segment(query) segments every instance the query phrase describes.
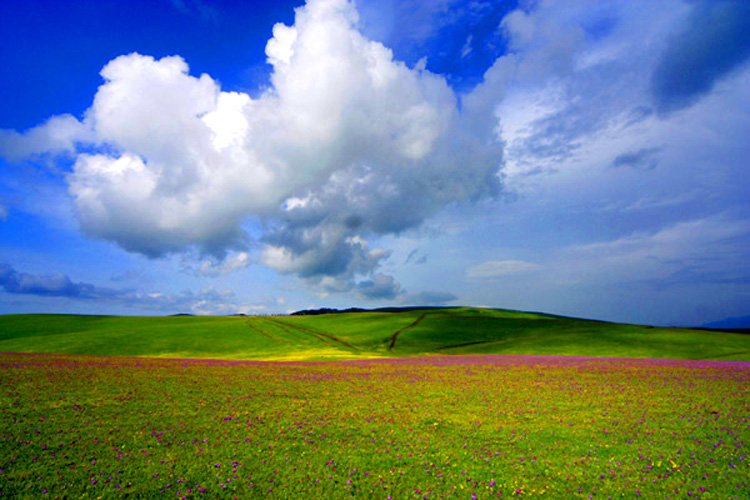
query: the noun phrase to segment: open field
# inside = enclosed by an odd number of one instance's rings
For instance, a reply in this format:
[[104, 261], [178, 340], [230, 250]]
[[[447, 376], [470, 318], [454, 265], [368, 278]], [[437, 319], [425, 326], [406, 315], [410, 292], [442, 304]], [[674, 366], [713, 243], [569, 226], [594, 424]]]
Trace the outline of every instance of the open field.
[[315, 363], [273, 363], [27, 354], [2, 354], [0, 364], [0, 494], [10, 497], [97, 498], [123, 495], [222, 498], [262, 496], [281, 498], [414, 498], [523, 496], [643, 498], [747, 498], [750, 487], [750, 364], [738, 362], [599, 359], [514, 356], [458, 356]]
[[411, 498], [525, 496], [658, 498], [696, 496], [708, 498], [748, 498], [750, 475], [747, 447], [750, 439], [750, 362], [728, 360], [750, 360], [750, 334], [624, 325], [505, 310], [452, 308], [277, 317], [124, 317], [56, 315], [0, 315], [0, 367], [0, 497], [96, 498], [112, 496], [238, 498], [266, 495], [281, 498]]
[[43, 352], [52, 353], [220, 359], [287, 360], [328, 360], [408, 356], [432, 354], [534, 354], [621, 357], [750, 360], [750, 338], [749, 334], [617, 324], [506, 310], [467, 308], [413, 309], [396, 312], [365, 312], [309, 316], [243, 317], [124, 317], [57, 315], [0, 315], [0, 352]]

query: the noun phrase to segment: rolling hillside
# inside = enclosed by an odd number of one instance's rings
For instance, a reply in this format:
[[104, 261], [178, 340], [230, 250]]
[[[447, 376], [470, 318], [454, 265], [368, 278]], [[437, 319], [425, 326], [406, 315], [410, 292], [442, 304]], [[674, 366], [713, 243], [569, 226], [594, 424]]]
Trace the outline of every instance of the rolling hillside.
[[162, 317], [134, 317], [55, 315], [0, 315], [0, 352], [29, 352], [195, 358], [266, 360], [310, 360], [391, 357], [437, 354], [521, 354], [745, 360], [750, 360], [750, 335], [741, 333], [653, 327], [619, 324], [516, 311], [459, 307], [455, 308], [386, 310], [298, 316]]

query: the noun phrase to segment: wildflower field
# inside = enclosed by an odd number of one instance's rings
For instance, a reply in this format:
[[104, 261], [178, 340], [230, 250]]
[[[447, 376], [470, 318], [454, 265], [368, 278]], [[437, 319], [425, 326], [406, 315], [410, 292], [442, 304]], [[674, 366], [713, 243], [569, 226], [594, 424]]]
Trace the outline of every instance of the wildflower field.
[[747, 498], [750, 494], [750, 362], [485, 355], [410, 357], [374, 360], [276, 363], [34, 354], [0, 354], [0, 494], [7, 497], [95, 498], [131, 495], [135, 497], [276, 498], [486, 498], [524, 496], [623, 498]]

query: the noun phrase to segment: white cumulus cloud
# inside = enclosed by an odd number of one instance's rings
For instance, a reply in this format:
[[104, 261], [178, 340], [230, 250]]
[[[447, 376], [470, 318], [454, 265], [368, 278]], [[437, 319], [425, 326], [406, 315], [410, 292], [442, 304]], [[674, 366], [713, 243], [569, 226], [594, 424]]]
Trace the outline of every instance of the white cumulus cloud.
[[71, 115], [66, 114], [52, 117], [44, 123], [30, 129], [23, 133], [11, 130], [0, 130], [0, 156], [15, 161], [43, 154], [54, 154], [75, 153], [77, 143], [93, 139], [93, 135], [88, 127]]
[[126, 250], [156, 257], [169, 253], [195, 251], [218, 258], [247, 251], [251, 244], [242, 224], [250, 218], [262, 221], [267, 231], [259, 237], [263, 263], [284, 273], [295, 273], [316, 283], [331, 277], [339, 289], [351, 289], [359, 278], [368, 278], [360, 290], [375, 290], [369, 284], [388, 280], [373, 274], [389, 252], [368, 247], [367, 236], [397, 233], [416, 226], [448, 204], [478, 199], [498, 193], [501, 147], [491, 130], [477, 134], [473, 112], [459, 112], [458, 98], [444, 78], [397, 61], [388, 47], [363, 37], [358, 28], [358, 12], [348, 0], [311, 0], [297, 10], [294, 25], [276, 24], [265, 51], [272, 69], [271, 86], [255, 99], [244, 93], [224, 91], [210, 75], [191, 76], [187, 62], [177, 55], [160, 59], [135, 53], [114, 58], [100, 71], [104, 81], [81, 122], [66, 114], [23, 134], [6, 130], [0, 138], [5, 156], [16, 158], [39, 152], [77, 152], [68, 183], [82, 228], [89, 235], [114, 242]]

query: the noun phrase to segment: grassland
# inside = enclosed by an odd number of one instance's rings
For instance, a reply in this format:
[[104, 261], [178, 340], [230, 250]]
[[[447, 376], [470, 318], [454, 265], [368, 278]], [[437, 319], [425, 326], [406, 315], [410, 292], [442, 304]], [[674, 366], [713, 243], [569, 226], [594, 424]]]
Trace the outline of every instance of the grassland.
[[506, 310], [469, 308], [415, 309], [394, 312], [363, 312], [307, 316], [207, 317], [126, 317], [59, 315], [0, 315], [0, 352], [25, 352], [214, 359], [279, 360], [331, 360], [445, 354], [532, 354], [611, 357], [750, 360], [750, 334], [617, 324]]
[[204, 498], [480, 498], [541, 495], [553, 498], [746, 498], [750, 489], [748, 410], [750, 403], [750, 364], [741, 362], [589, 359], [566, 357], [487, 356], [442, 356], [314, 363], [280, 363], [31, 354], [0, 354], [0, 496], [15, 498], [191, 498], [198, 495]]
[[0, 315], [0, 495], [15, 498], [154, 498], [253, 498], [482, 498], [510, 496], [633, 498], [746, 498], [750, 489], [750, 363], [733, 360], [750, 360], [750, 334], [624, 325], [505, 310], [453, 308], [278, 317], [127, 317], [48, 315]]

